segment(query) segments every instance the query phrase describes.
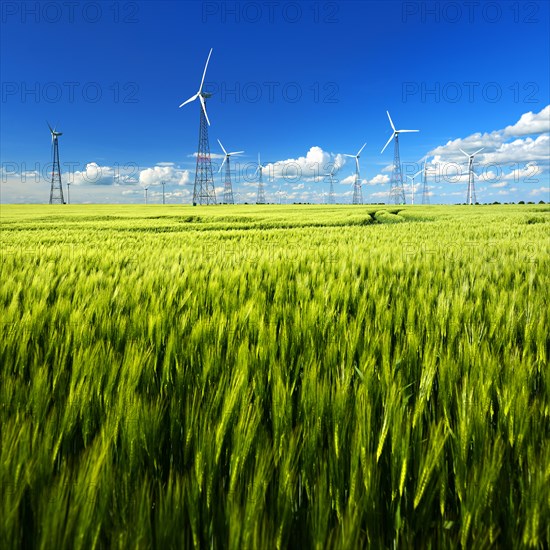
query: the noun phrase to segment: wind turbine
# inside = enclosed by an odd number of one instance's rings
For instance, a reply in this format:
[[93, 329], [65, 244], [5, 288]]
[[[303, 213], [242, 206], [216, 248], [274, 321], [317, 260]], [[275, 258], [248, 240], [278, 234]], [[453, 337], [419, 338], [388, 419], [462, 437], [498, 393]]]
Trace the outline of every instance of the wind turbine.
[[257, 199], [256, 204], [265, 204], [265, 191], [263, 183], [263, 177], [262, 177], [264, 166], [261, 164], [260, 153], [258, 153], [258, 166], [254, 176], [258, 175], [258, 184]]
[[412, 176], [408, 176], [406, 177], [412, 181], [412, 199], [411, 204], [414, 205], [414, 201], [415, 185], [415, 181], [414, 181], [416, 177], [417, 176], [423, 172], [423, 170], [422, 169]]
[[395, 138], [394, 161], [390, 185], [390, 202], [393, 195], [395, 204], [405, 204], [405, 198], [400, 160], [399, 145], [399, 134], [402, 133], [419, 132], [419, 130], [396, 130], [390, 115], [388, 111], [386, 111], [393, 132], [381, 152], [381, 155], [394, 137]]
[[178, 106], [180, 108], [189, 103], [199, 98], [202, 108], [203, 113], [209, 126], [210, 124], [206, 109], [205, 99], [210, 98], [212, 94], [202, 91], [208, 64], [213, 50], [213, 48], [211, 48], [207, 59], [203, 73], [202, 79], [197, 93]]
[[334, 173], [341, 167], [338, 167], [336, 163], [335, 163], [332, 168], [330, 172], [330, 173], [324, 175], [323, 177], [330, 177], [330, 188], [328, 198], [328, 204], [334, 204], [335, 202], [334, 189]]
[[362, 151], [367, 144], [365, 143], [361, 148], [356, 155], [346, 154], [343, 155], [351, 158], [355, 158], [356, 168], [355, 178], [354, 185], [353, 204], [363, 204], [362, 191], [360, 176], [359, 161], [360, 155]]
[[51, 142], [53, 150], [52, 172], [51, 181], [51, 186], [49, 204], [65, 204], [61, 179], [61, 174], [59, 156], [58, 137], [62, 135], [62, 132], [57, 132], [55, 128], [51, 128], [51, 124], [47, 123], [51, 134]]
[[222, 169], [226, 162], [225, 182], [224, 191], [224, 204], [234, 204], [234, 200], [231, 181], [230, 163], [230, 159], [231, 155], [236, 155], [244, 153], [243, 151], [232, 152], [228, 153], [223, 146], [220, 140], [217, 140], [225, 155], [224, 159], [222, 163], [218, 172], [219, 173]]
[[147, 200], [147, 197], [148, 187], [145, 187], [144, 189], [145, 201], [146, 206], [148, 202]]
[[194, 101], [198, 98], [201, 104], [199, 134], [199, 142], [197, 156], [196, 171], [193, 196], [193, 205], [200, 204], [216, 204], [216, 198], [212, 171], [208, 133], [208, 127], [210, 124], [206, 109], [206, 99], [210, 98], [212, 94], [203, 91], [203, 87], [208, 64], [213, 50], [211, 47], [204, 69], [201, 82], [197, 93], [181, 104], [180, 108], [189, 103]]
[[460, 149], [461, 152], [469, 159], [468, 166], [468, 182], [467, 197], [466, 202], [470, 205], [477, 203], [476, 197], [474, 179], [475, 173], [473, 169], [473, 164], [475, 155], [476, 155], [484, 149], [484, 147], [471, 154], [466, 153], [464, 150]]
[[422, 204], [425, 205], [429, 205], [430, 203], [429, 198], [429, 194], [427, 182], [427, 155], [424, 160], [423, 176], [424, 184], [423, 182], [423, 187]]
[[278, 200], [279, 205], [283, 204], [282, 203], [283, 195], [286, 201], [287, 198], [287, 194], [285, 190], [284, 192], [282, 189], [282, 182], [280, 182], [279, 185], [278, 190], [276, 193]]

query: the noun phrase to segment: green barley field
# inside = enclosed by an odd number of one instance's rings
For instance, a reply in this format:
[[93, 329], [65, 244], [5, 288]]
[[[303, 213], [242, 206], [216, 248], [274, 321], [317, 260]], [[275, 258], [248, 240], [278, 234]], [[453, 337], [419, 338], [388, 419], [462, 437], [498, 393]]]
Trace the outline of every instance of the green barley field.
[[550, 208], [545, 205], [452, 207], [326, 206], [1, 206], [0, 369], [0, 548], [72, 549], [271, 548], [548, 548], [550, 541], [550, 370], [549, 366]]

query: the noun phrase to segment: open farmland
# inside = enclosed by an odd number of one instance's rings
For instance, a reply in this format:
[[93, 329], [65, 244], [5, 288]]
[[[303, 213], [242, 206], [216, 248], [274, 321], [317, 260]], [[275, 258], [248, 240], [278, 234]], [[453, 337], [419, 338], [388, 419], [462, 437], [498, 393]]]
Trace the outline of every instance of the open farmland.
[[549, 262], [550, 209], [543, 205], [458, 207], [290, 206], [180, 207], [176, 206], [1, 206], [0, 475], [0, 547], [65, 548], [334, 548], [387, 547], [542, 548], [550, 545], [550, 475]]

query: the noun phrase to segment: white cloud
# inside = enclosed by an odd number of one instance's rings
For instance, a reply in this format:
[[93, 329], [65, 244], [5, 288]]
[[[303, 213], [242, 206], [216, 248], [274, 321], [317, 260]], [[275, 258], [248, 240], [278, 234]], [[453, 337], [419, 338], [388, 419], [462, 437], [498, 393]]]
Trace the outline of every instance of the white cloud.
[[516, 182], [535, 183], [539, 182], [537, 176], [541, 175], [544, 171], [542, 167], [535, 162], [531, 162], [522, 167], [513, 170], [507, 174], [503, 176], [503, 179], [508, 180], [512, 180]]
[[370, 185], [375, 185], [382, 184], [380, 185], [386, 184], [390, 182], [390, 177], [387, 175], [383, 174], [379, 174], [367, 182]]
[[320, 146], [314, 146], [309, 149], [306, 155], [296, 158], [291, 158], [266, 164], [263, 174], [270, 180], [283, 179], [290, 183], [296, 183], [301, 180], [305, 180], [328, 174], [333, 167], [338, 170], [344, 166], [345, 162], [345, 157], [340, 154], [334, 154], [324, 151]]
[[539, 134], [550, 132], [550, 104], [536, 114], [530, 111], [531, 112], [524, 113], [516, 124], [509, 126], [504, 129], [504, 135], [509, 136], [521, 136]]
[[530, 191], [530, 195], [538, 196], [539, 195], [546, 195], [546, 201], [550, 201], [550, 187], [539, 187], [541, 188], [534, 189]]
[[523, 139], [519, 138], [509, 143], [503, 143], [492, 152], [484, 153], [481, 162], [484, 164], [495, 164], [502, 165], [514, 163], [523, 163], [537, 161], [548, 161], [550, 153], [550, 137], [547, 135], [541, 135], [534, 139], [530, 137]]
[[76, 170], [74, 172], [67, 174], [67, 180], [73, 185], [113, 185], [115, 182], [115, 177], [119, 174], [115, 174], [115, 170], [111, 167], [98, 165], [96, 162], [89, 162], [82, 171]]
[[[450, 141], [433, 149], [429, 154], [434, 156], [427, 164], [427, 173], [430, 183], [456, 184], [465, 186], [468, 180], [468, 159], [459, 149], [472, 153], [483, 147], [483, 151], [477, 154], [474, 160], [474, 171], [477, 183], [485, 182], [493, 189], [500, 189], [500, 194], [512, 194], [519, 190], [514, 187], [507, 187], [513, 183], [520, 183], [521, 192], [529, 192], [532, 185], [549, 182], [550, 176], [550, 105], [536, 113], [529, 112], [522, 115], [518, 122], [505, 128], [486, 133], [477, 133]], [[478, 187], [478, 199], [483, 200], [483, 187]]]
[[[458, 138], [450, 141], [431, 150], [428, 154], [436, 157], [441, 162], [462, 164], [468, 160], [459, 149], [461, 149], [470, 154], [482, 148], [484, 150], [474, 157], [477, 164], [496, 164], [503, 165], [515, 163], [523, 163], [535, 161], [549, 161], [550, 139], [548, 135], [550, 128], [550, 106], [547, 106], [537, 114], [525, 113], [516, 124], [488, 133], [475, 133], [465, 138]], [[509, 141], [511, 137], [524, 136], [530, 134], [541, 134], [534, 138], [530, 137]]]
[[178, 168], [174, 165], [168, 165], [164, 164], [141, 170], [139, 174], [139, 182], [141, 186], [161, 185], [163, 180], [166, 184], [185, 185], [191, 183], [190, 171]]
[[352, 174], [343, 179], [339, 182], [342, 185], [352, 185], [355, 181], [355, 174]]

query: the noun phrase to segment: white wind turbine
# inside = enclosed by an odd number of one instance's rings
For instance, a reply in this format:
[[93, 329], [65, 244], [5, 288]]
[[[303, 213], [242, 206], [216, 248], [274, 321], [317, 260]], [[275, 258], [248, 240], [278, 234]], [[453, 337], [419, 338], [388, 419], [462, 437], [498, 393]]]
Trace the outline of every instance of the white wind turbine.
[[363, 204], [362, 194], [362, 190], [360, 178], [359, 159], [362, 151], [366, 145], [365, 143], [361, 148], [356, 155], [346, 154], [343, 155], [355, 159], [356, 169], [354, 185], [353, 204]]
[[466, 202], [470, 205], [477, 203], [476, 197], [474, 180], [475, 174], [473, 167], [474, 157], [485, 148], [484, 147], [471, 154], [467, 153], [461, 149], [459, 150], [469, 159], [468, 166], [468, 182], [467, 197]]
[[179, 108], [199, 98], [202, 106], [203, 111], [209, 126], [210, 124], [206, 110], [205, 99], [211, 97], [211, 93], [203, 92], [202, 90], [209, 61], [213, 50], [213, 48], [211, 48], [207, 59], [203, 73], [202, 78], [198, 92], [180, 105]]
[[405, 203], [405, 197], [404, 193], [402, 175], [399, 148], [399, 134], [402, 133], [419, 132], [419, 130], [397, 130], [394, 125], [388, 110], [386, 112], [393, 132], [381, 152], [381, 155], [392, 140], [395, 139], [394, 160], [392, 174], [390, 182], [390, 200], [393, 195], [396, 204]]
[[404, 133], [419, 132], [419, 130], [409, 130], [405, 129], [401, 130], [396, 130], [390, 115], [388, 111], [386, 111], [387, 113], [388, 118], [390, 122], [393, 132], [389, 139], [382, 150], [381, 152], [382, 154], [393, 138], [395, 138], [397, 143], [398, 140], [398, 136], [400, 133]]
[[335, 171], [339, 170], [340, 167], [335, 163], [332, 168], [331, 170], [328, 174], [324, 174], [323, 177], [329, 177], [330, 179], [330, 187], [328, 197], [328, 204], [334, 204], [335, 202], [334, 189], [334, 175]]
[[415, 185], [415, 181], [414, 181], [417, 176], [423, 172], [423, 169], [422, 169], [412, 176], [408, 176], [407, 174], [407, 178], [411, 180], [412, 184], [412, 199], [411, 204], [414, 205]]
[[244, 153], [244, 151], [230, 152], [228, 153], [223, 146], [220, 140], [218, 138], [218, 142], [225, 155], [224, 159], [222, 163], [218, 172], [219, 173], [222, 169], [225, 163], [226, 163], [225, 183], [224, 188], [224, 204], [234, 204], [234, 200], [231, 180], [230, 163], [230, 158], [232, 155], [236, 155]]
[[263, 183], [263, 170], [265, 166], [261, 164], [260, 152], [258, 154], [258, 165], [254, 176], [258, 175], [258, 184], [257, 199], [256, 204], [265, 204], [266, 200], [265, 195], [265, 191]]
[[428, 169], [427, 162], [427, 154], [424, 159], [423, 176], [423, 187], [422, 204], [426, 205], [430, 203], [429, 198], [429, 194], [427, 180]]

